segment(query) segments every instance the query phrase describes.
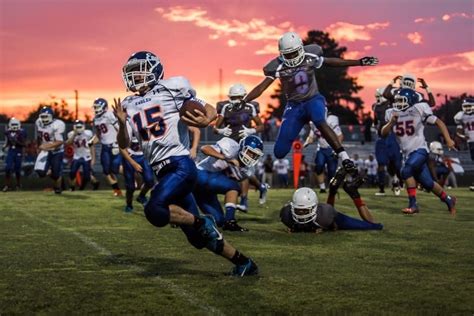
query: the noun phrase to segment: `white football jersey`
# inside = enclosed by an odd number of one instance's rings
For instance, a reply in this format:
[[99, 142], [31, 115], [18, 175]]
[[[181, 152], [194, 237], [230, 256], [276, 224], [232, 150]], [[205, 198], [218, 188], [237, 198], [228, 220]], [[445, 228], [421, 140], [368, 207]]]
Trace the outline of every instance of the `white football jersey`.
[[462, 111], [460, 111], [454, 116], [454, 120], [458, 127], [463, 129], [464, 133], [468, 138], [467, 139], [468, 142], [474, 142], [474, 114], [466, 114]]
[[378, 165], [377, 161], [375, 159], [371, 161], [368, 159], [366, 159], [364, 163], [365, 167], [366, 170], [367, 168], [367, 175], [377, 175], [377, 171]]
[[126, 149], [130, 155], [139, 156], [140, 156], [144, 154], [140, 146], [140, 143], [137, 137], [133, 135], [130, 140], [130, 147]]
[[[52, 143], [56, 141], [64, 141], [65, 124], [62, 120], [58, 119], [54, 119], [51, 123], [47, 125], [43, 125], [42, 121], [38, 118], [35, 123], [36, 129], [36, 134], [37, 138], [41, 144], [45, 144]], [[64, 150], [64, 145], [62, 145], [52, 152], [60, 152]]]
[[[238, 167], [224, 160], [209, 156], [197, 164], [198, 169], [203, 170], [210, 172], [226, 172], [228, 176], [229, 176], [239, 181], [249, 177], [253, 174], [253, 169], [245, 166]], [[237, 159], [238, 157], [240, 145], [236, 141], [228, 137], [224, 137], [212, 146], [215, 150], [224, 155], [228, 160]]]
[[114, 114], [110, 111], [108, 111], [99, 116], [96, 116], [93, 120], [94, 127], [96, 132], [99, 136], [100, 142], [104, 145], [112, 145], [117, 143], [118, 121]]
[[[93, 136], [93, 132], [90, 130], [83, 130], [85, 131], [80, 134], [76, 134], [74, 137], [73, 142], [74, 154], [73, 159], [79, 159], [83, 158], [87, 161], [91, 160], [91, 150], [88, 144], [88, 143], [91, 139]], [[72, 137], [74, 133], [74, 131], [70, 131], [68, 134], [68, 139]]]
[[[172, 77], [165, 80], [160, 80], [155, 87], [143, 96], [134, 95], [126, 98], [122, 104], [126, 111], [128, 116], [128, 130], [130, 138], [133, 134], [137, 135], [142, 149], [150, 164], [175, 156], [189, 155], [189, 150], [190, 146], [188, 126], [180, 120], [179, 111], [185, 101], [195, 97], [196, 93], [186, 78], [182, 77]], [[203, 104], [205, 102], [195, 99]]]
[[[339, 120], [337, 116], [331, 114], [327, 116], [326, 121], [329, 126], [335, 133], [338, 136], [342, 135], [342, 131], [339, 124]], [[326, 140], [321, 134], [319, 130], [316, 128], [312, 122], [310, 122], [310, 126], [313, 131], [318, 138], [318, 143], [320, 148], [330, 148], [329, 144]]]
[[394, 112], [398, 112], [399, 116], [397, 123], [393, 126], [393, 130], [401, 149], [405, 156], [407, 156], [412, 152], [418, 149], [422, 148], [429, 151], [424, 134], [424, 123], [434, 124], [438, 118], [433, 113], [431, 109], [427, 103], [423, 102], [422, 103], [418, 103], [410, 107], [404, 111], [396, 111], [392, 108], [387, 110], [385, 120], [389, 122]]

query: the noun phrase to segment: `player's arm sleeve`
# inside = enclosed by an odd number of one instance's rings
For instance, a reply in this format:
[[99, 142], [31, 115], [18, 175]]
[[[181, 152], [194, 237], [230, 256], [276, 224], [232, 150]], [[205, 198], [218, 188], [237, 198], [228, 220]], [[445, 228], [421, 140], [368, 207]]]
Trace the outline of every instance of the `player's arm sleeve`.
[[457, 123], [457, 128], [462, 128], [462, 112], [458, 112], [454, 117], [454, 121], [456, 125]]
[[279, 77], [277, 69], [278, 69], [280, 63], [279, 63], [277, 58], [275, 58], [266, 65], [264, 66], [263, 71], [265, 76], [274, 80], [275, 79]]
[[174, 97], [183, 102], [177, 102], [178, 111], [180, 109], [184, 101], [191, 100], [189, 99], [194, 99], [200, 103], [204, 106], [207, 103], [197, 98], [196, 97], [196, 91], [192, 87], [190, 83], [187, 78], [183, 77], [175, 77], [170, 80], [169, 88], [174, 91]]
[[419, 110], [422, 117], [422, 121], [427, 123], [430, 124], [435, 124], [437, 119], [437, 117], [433, 114], [432, 110], [428, 104], [424, 102], [422, 103], [418, 103], [417, 105], [417, 109]]
[[110, 112], [107, 112], [111, 114], [108, 117], [109, 122], [115, 129], [116, 130], [118, 131], [119, 127], [118, 124], [118, 120], [115, 116], [115, 115]]
[[304, 47], [305, 51], [306, 54], [312, 56], [310, 57], [314, 57], [316, 61], [315, 62], [314, 67], [317, 69], [321, 68], [324, 63], [323, 51], [321, 47], [319, 45], [315, 44], [311, 44]]

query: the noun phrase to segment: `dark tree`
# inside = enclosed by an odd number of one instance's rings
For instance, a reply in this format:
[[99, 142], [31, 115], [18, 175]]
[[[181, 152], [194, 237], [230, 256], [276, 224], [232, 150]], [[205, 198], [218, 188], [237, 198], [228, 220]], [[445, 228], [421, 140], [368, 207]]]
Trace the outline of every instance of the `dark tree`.
[[[358, 114], [363, 110], [363, 103], [362, 99], [353, 95], [360, 91], [363, 87], [357, 84], [357, 78], [347, 75], [347, 67], [328, 67], [324, 66], [316, 72], [316, 76], [320, 92], [326, 99], [328, 106], [333, 113], [339, 116], [340, 124], [358, 124]], [[347, 48], [340, 45], [325, 32], [314, 30], [307, 32], [307, 37], [303, 39], [304, 45], [313, 44], [317, 44], [322, 47], [324, 56], [343, 58]], [[281, 92], [281, 85], [279, 84], [271, 98], [276, 100], [276, 105], [270, 105], [271, 115], [281, 119], [286, 102], [286, 98]]]
[[462, 101], [467, 98], [473, 98], [473, 96], [466, 93], [460, 94], [462, 95], [448, 97], [446, 94], [445, 98], [445, 102], [438, 107], [433, 111], [435, 115], [441, 119], [446, 125], [456, 125], [454, 121], [454, 117], [461, 109]]
[[27, 116], [24, 122], [34, 123], [39, 116], [40, 111], [44, 106], [51, 107], [53, 110], [55, 119], [56, 117], [66, 122], [74, 122], [74, 113], [68, 109], [68, 103], [64, 99], [58, 100], [53, 98], [49, 101], [44, 103], [40, 103], [35, 110], [31, 111]]
[[11, 117], [9, 117], [5, 114], [0, 114], [0, 123], [8, 123], [8, 122], [10, 118]]

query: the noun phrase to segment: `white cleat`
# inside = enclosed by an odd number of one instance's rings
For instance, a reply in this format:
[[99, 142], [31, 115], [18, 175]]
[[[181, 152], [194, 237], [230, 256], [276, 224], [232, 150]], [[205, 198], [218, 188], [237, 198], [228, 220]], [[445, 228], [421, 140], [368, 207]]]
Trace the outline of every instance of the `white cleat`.
[[386, 195], [385, 192], [377, 192], [376, 191], [375, 196], [385, 196]]

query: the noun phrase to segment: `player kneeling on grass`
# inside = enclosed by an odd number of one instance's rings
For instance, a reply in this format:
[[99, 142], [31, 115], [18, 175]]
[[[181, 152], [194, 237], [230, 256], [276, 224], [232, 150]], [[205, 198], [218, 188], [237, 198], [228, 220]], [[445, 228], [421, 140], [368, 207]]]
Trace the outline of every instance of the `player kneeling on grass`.
[[[339, 168], [335, 176], [330, 182], [329, 195], [326, 203], [318, 203], [318, 198], [315, 191], [310, 188], [304, 187], [295, 191], [291, 202], [283, 207], [280, 212], [280, 219], [288, 228], [289, 232], [320, 232], [324, 230], [379, 230], [383, 229], [383, 224], [374, 223], [373, 218], [368, 208], [361, 198], [358, 189], [364, 181], [360, 176], [350, 181], [345, 180], [346, 174], [343, 168]], [[334, 203], [338, 188], [343, 183], [343, 189], [352, 199], [360, 215], [363, 220], [355, 219], [337, 211], [334, 207]]]
[[149, 201], [145, 207], [146, 218], [153, 226], [162, 227], [172, 223], [180, 227], [191, 245], [198, 249], [206, 248], [230, 261], [235, 265], [230, 273], [234, 276], [258, 275], [258, 268], [255, 262], [238, 251], [225, 240], [217, 228], [213, 216], [201, 216], [192, 193], [197, 180], [197, 168], [190, 156], [189, 147], [189, 132], [188, 125], [201, 128], [207, 127], [216, 118], [216, 111], [212, 106], [196, 98], [196, 93], [186, 78], [180, 77], [163, 78], [164, 69], [160, 59], [153, 53], [142, 51], [132, 55], [123, 67], [123, 78], [128, 90], [133, 93], [122, 102], [115, 99], [114, 112], [119, 121], [118, 142], [121, 149], [129, 148], [132, 134], [138, 137], [142, 149], [158, 181], [151, 192]]
[[[251, 168], [256, 165], [258, 161], [263, 155], [263, 144], [259, 137], [250, 135], [240, 141], [240, 144], [231, 138], [225, 137], [220, 140], [214, 145], [203, 146], [201, 150], [207, 157], [198, 164], [198, 179], [193, 194], [202, 212], [212, 215], [216, 221], [218, 226], [221, 226], [224, 230], [237, 231], [247, 231], [247, 229], [238, 225], [235, 216], [237, 201], [241, 188], [238, 182], [249, 178], [259, 189], [261, 197], [265, 197], [267, 190], [267, 186], [260, 183], [252, 173]], [[225, 205], [226, 213], [225, 216], [217, 196], [219, 194], [225, 194]]]
[[148, 201], [146, 195], [153, 186], [154, 185], [153, 172], [150, 166], [146, 160], [143, 152], [140, 147], [139, 141], [136, 137], [132, 136], [130, 140], [130, 147], [126, 149], [119, 149], [124, 159], [122, 160], [126, 191], [126, 206], [124, 211], [128, 213], [133, 211], [133, 195], [136, 188], [136, 184], [135, 177], [136, 173], [141, 174], [143, 181], [140, 191], [140, 193], [136, 200], [136, 201], [145, 206]]

